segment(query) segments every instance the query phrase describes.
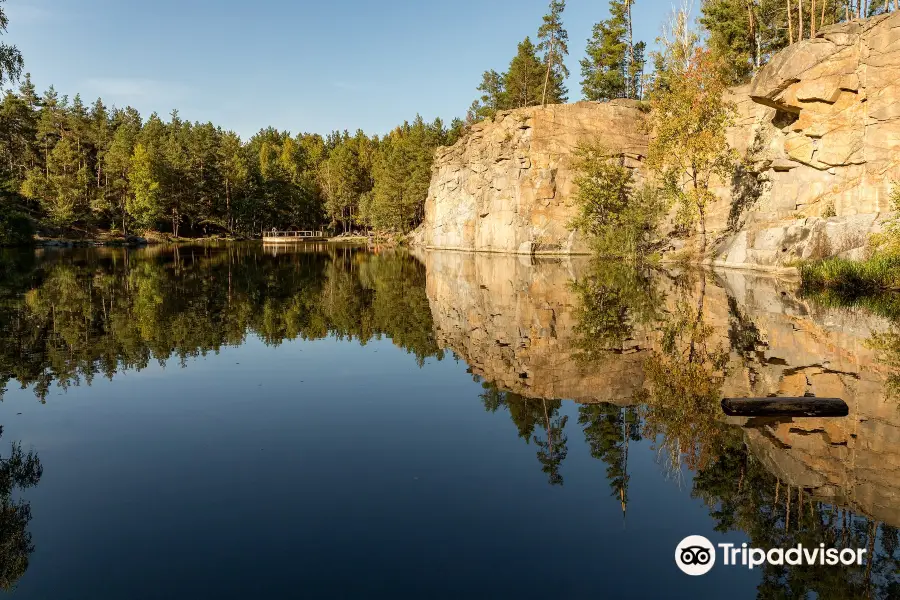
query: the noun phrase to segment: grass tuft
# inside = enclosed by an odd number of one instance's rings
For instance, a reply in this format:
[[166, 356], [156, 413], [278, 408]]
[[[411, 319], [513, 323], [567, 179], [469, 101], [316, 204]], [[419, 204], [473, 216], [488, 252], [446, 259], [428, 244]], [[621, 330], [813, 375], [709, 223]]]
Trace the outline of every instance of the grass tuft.
[[879, 255], [863, 261], [855, 261], [839, 258], [831, 258], [820, 261], [801, 264], [800, 269], [803, 291], [809, 293], [831, 292], [840, 296], [850, 299], [881, 294], [887, 292], [900, 291], [900, 255], [895, 254]]

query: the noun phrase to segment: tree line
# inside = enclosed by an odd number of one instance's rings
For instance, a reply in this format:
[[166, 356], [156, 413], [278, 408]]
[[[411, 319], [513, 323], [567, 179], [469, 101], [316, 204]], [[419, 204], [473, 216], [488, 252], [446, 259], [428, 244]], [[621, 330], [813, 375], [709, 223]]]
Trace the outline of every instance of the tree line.
[[[502, 110], [566, 102], [568, 35], [563, 23], [565, 0], [552, 0], [534, 39], [524, 38], [504, 73], [491, 69], [482, 75], [479, 98], [470, 106], [466, 121], [455, 119], [447, 126], [439, 118], [429, 123], [418, 116], [382, 136], [337, 131], [325, 136], [313, 133], [292, 134], [273, 128], [263, 129], [248, 140], [211, 123], [187, 122], [174, 110], [165, 120], [155, 113], [144, 119], [133, 107], [108, 107], [100, 98], [88, 106], [81, 97], [61, 95], [52, 87], [39, 96], [28, 74], [21, 78], [25, 62], [16, 47], [0, 43], [0, 84], [22, 81], [17, 90], [8, 89], [0, 103], [0, 244], [30, 239], [32, 223], [53, 231], [109, 229], [123, 235], [156, 228], [177, 236], [219, 233], [253, 236], [265, 229], [330, 229], [333, 233], [364, 229], [407, 233], [422, 221], [434, 149], [457, 142], [469, 125]], [[717, 89], [748, 79], [773, 53], [833, 23], [897, 9], [900, 0], [870, 3], [861, 0], [704, 0], [699, 19], [703, 36], [688, 32], [689, 23], [667, 28], [658, 41], [660, 49], [647, 58], [647, 45], [633, 37], [634, 0], [609, 0], [609, 17], [594, 24], [581, 65], [581, 95], [594, 102], [625, 98], [650, 101], [651, 108], [672, 108], [673, 102], [663, 96], [677, 86], [678, 76], [691, 72]], [[709, 169], [696, 173], [698, 184], [685, 203], [684, 215], [703, 213]], [[0, 32], [5, 32], [9, 21], [0, 7]], [[665, 150], [685, 151], [687, 144], [670, 144]], [[718, 119], [712, 124], [720, 129], [727, 120]], [[675, 19], [688, 19], [683, 9]], [[705, 161], [719, 169], [719, 160]]]
[[17, 91], [8, 90], [0, 103], [0, 173], [6, 200], [45, 226], [57, 230], [98, 227], [126, 234], [151, 229], [169, 231], [174, 236], [219, 233], [253, 235], [270, 228], [317, 229], [327, 225], [338, 232], [369, 227], [407, 232], [420, 221], [435, 147], [452, 142], [461, 130], [461, 123], [448, 130], [439, 119], [427, 124], [420, 116], [381, 137], [343, 131], [323, 136], [307, 133], [295, 135], [272, 128], [262, 130], [245, 142], [238, 135], [209, 123], [188, 123], [174, 110], [166, 121], [154, 113], [144, 120], [135, 108], [108, 108], [100, 98], [88, 107], [78, 94], [71, 100], [51, 87], [39, 97], [27, 73]]

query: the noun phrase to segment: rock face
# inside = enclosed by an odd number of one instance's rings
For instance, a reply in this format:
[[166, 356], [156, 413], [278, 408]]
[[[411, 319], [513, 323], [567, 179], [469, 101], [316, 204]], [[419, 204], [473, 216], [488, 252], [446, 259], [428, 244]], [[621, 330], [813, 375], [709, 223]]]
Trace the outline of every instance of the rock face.
[[834, 26], [819, 31], [815, 39], [799, 42], [777, 54], [756, 76], [750, 85], [733, 90], [740, 117], [729, 137], [751, 170], [749, 192], [734, 181], [719, 190], [719, 196], [730, 201], [718, 203], [711, 228], [723, 231], [737, 223], [741, 231], [724, 239], [715, 250], [717, 264], [783, 266], [798, 260], [840, 254], [861, 255], [868, 234], [878, 230], [884, 214], [891, 209], [889, 198], [894, 179], [900, 179], [900, 12]]
[[[894, 179], [900, 179], [900, 13], [823, 28], [815, 39], [798, 42], [774, 56], [749, 84], [731, 89], [731, 98], [737, 109], [737, 119], [727, 136], [742, 161], [731, 179], [714, 185], [718, 200], [709, 207], [707, 228], [715, 242], [710, 249], [713, 264], [763, 268], [791, 266], [796, 260], [841, 254], [860, 256], [868, 234], [878, 230], [890, 206], [889, 197]], [[577, 253], [586, 250], [585, 242], [568, 227], [572, 217], [572, 151], [579, 141], [597, 139], [623, 152], [639, 176], [648, 141], [639, 124], [643, 115], [633, 102], [617, 101], [604, 104], [587, 102], [503, 112], [493, 121], [476, 124], [469, 135], [452, 147], [438, 150], [423, 223], [413, 241], [424, 247], [527, 253]]]
[[641, 132], [640, 122], [643, 116], [634, 101], [619, 100], [607, 103], [582, 102], [574, 104], [527, 108], [499, 113], [493, 121], [478, 123], [453, 147], [438, 149], [425, 209], [424, 225], [415, 233], [415, 243], [424, 247], [524, 253], [578, 253], [589, 250], [580, 237], [568, 227], [574, 213], [571, 201], [573, 189], [572, 153], [580, 142], [597, 139], [612, 149], [625, 153], [629, 165], [637, 166], [646, 154], [646, 138]]

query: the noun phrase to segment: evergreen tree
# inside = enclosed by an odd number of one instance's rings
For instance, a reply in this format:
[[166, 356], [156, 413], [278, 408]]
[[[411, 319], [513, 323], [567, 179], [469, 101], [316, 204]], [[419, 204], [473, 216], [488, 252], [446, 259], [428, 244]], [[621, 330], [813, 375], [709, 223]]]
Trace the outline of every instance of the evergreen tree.
[[610, 0], [610, 18], [599, 22], [594, 25], [591, 38], [587, 42], [586, 57], [580, 61], [582, 74], [582, 90], [586, 99], [594, 101], [604, 101], [627, 96], [628, 86], [626, 82], [629, 72], [627, 57], [628, 49], [627, 37], [628, 29], [628, 15], [627, 0]]
[[492, 118], [496, 112], [503, 107], [504, 99], [503, 76], [494, 70], [484, 71], [482, 82], [477, 88], [482, 94], [479, 100], [474, 101], [470, 111], [469, 120], [473, 122], [488, 118]]
[[[517, 54], [511, 62], [508, 70], [503, 76], [503, 88], [501, 109], [521, 108], [541, 104], [545, 74], [544, 66], [535, 54], [536, 49], [528, 36], [518, 46]], [[554, 102], [558, 101], [558, 90], [549, 96]]]
[[[8, 82], [13, 82], [18, 80], [24, 67], [24, 61], [20, 51], [16, 47], [0, 42], [0, 84]], [[8, 18], [2, 8], [0, 8], [0, 34], [6, 34], [8, 25]], [[7, 0], [0, 0], [1, 4]]]
[[558, 103], [566, 101], [567, 91], [563, 83], [569, 72], [563, 61], [563, 57], [568, 55], [568, 35], [562, 24], [562, 14], [565, 8], [565, 0], [551, 0], [548, 13], [543, 18], [543, 22], [538, 31], [538, 37], [540, 41], [537, 48], [544, 52], [544, 62], [546, 66], [546, 70], [542, 93], [542, 105], [546, 105], [548, 100]]

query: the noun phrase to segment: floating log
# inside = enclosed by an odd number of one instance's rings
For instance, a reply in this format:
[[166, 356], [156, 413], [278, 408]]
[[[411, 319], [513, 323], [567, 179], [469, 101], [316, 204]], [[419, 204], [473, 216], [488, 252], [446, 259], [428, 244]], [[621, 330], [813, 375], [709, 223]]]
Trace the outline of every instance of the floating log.
[[845, 402], [838, 398], [796, 397], [766, 397], [764, 398], [726, 398], [722, 400], [722, 408], [726, 415], [731, 416], [764, 417], [846, 417], [850, 412]]

